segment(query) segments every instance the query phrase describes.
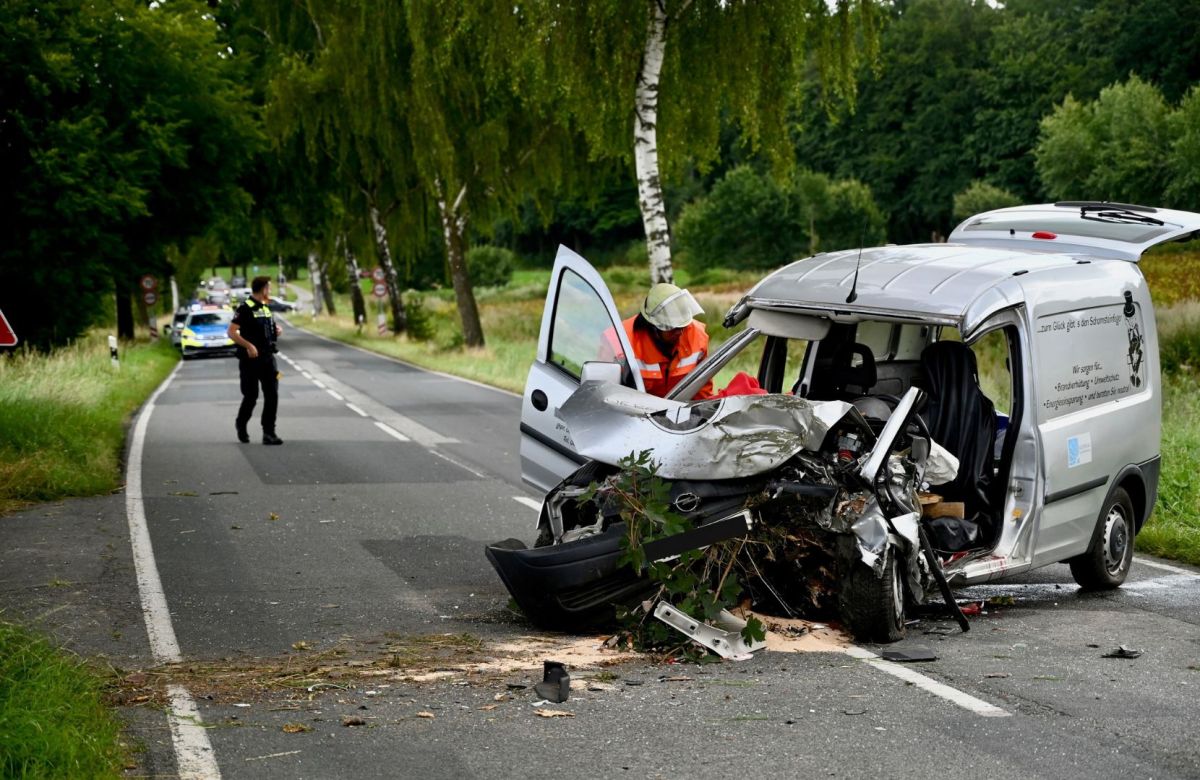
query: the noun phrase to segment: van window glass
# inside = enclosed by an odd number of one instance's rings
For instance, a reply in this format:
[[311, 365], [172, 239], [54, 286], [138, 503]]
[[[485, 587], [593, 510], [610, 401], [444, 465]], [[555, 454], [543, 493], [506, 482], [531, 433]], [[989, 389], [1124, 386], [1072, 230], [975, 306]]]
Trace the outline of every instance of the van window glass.
[[620, 324], [612, 322], [608, 310], [598, 293], [579, 275], [568, 269], [561, 276], [550, 333], [549, 356], [550, 362], [560, 367], [574, 377], [579, 378], [584, 362], [601, 360], [621, 362], [624, 376], [628, 373], [628, 365], [623, 355], [617, 354], [609, 347], [609, 338]]
[[864, 321], [857, 324], [855, 339], [856, 343], [861, 343], [870, 348], [876, 361], [891, 359], [891, 345], [893, 329], [893, 323], [886, 322]]
[[1008, 342], [1003, 330], [994, 330], [979, 338], [970, 346], [976, 357], [981, 390], [992, 401], [997, 412], [1007, 415], [1011, 414], [1012, 398], [1012, 377], [1010, 368]]
[[931, 326], [916, 324], [900, 324], [899, 329], [899, 336], [897, 340], [895, 353], [891, 359], [905, 361], [918, 360], [922, 351], [931, 341], [930, 336]]

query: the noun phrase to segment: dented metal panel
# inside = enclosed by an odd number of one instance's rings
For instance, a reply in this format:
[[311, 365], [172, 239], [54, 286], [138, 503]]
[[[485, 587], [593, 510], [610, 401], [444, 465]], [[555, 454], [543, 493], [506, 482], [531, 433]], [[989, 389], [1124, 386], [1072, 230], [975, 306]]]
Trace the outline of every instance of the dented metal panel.
[[619, 386], [598, 382], [584, 384], [560, 407], [559, 418], [568, 426], [577, 451], [588, 458], [615, 466], [632, 452], [651, 450], [660, 476], [667, 479], [723, 479], [751, 476], [771, 470], [804, 449], [817, 451], [830, 427], [849, 413], [857, 413], [850, 404], [838, 401], [814, 402], [788, 395], [737, 396], [687, 405], [654, 397]]

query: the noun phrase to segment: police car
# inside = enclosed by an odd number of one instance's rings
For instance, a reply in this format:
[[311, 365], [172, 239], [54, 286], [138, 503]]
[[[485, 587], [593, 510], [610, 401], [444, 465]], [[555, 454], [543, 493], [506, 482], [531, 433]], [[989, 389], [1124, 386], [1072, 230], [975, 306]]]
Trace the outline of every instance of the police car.
[[209, 308], [189, 313], [180, 332], [180, 347], [184, 360], [203, 355], [236, 355], [236, 346], [233, 340], [228, 337], [227, 330], [233, 319], [233, 312], [225, 308]]

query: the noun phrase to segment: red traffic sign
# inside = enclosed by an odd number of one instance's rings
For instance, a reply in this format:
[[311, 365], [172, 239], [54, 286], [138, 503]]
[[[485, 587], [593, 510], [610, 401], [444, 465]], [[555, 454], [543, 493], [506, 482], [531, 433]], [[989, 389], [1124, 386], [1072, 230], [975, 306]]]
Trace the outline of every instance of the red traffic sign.
[[378, 298], [382, 298], [386, 297], [387, 293], [387, 288], [385, 284], [380, 283], [376, 283], [373, 287], [373, 292], [374, 296]]
[[158, 279], [152, 275], [147, 274], [141, 277], [140, 282], [142, 288], [147, 291], [153, 291], [158, 289]]
[[143, 295], [143, 300], [146, 306], [153, 306], [157, 302], [158, 298], [156, 293], [152, 291], [146, 291]]
[[378, 267], [372, 270], [372, 279], [376, 282], [384, 282], [386, 277], [383, 269]]
[[18, 339], [4, 315], [0, 311], [0, 347], [10, 347], [17, 345]]

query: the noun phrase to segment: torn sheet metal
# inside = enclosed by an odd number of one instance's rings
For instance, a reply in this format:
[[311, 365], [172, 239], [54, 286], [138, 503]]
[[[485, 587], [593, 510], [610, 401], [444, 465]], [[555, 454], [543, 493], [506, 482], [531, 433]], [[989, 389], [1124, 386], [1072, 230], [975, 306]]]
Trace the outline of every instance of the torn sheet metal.
[[653, 449], [653, 458], [659, 465], [658, 475], [667, 479], [725, 479], [751, 476], [771, 470], [803, 450], [818, 450], [829, 428], [854, 409], [850, 404], [836, 401], [812, 402], [794, 396], [779, 394], [732, 397], [688, 404], [661, 399], [608, 383], [584, 383], [559, 409], [558, 415], [568, 427], [578, 452], [585, 457], [612, 465], [634, 452]]
[[724, 658], [735, 660], [746, 660], [752, 657], [752, 653], [766, 647], [766, 642], [761, 642], [751, 645], [744, 640], [740, 633], [747, 623], [724, 609], [715, 621], [723, 628], [713, 626], [697, 620], [678, 610], [664, 601], [660, 601], [653, 612], [655, 617], [701, 645], [712, 650]]

